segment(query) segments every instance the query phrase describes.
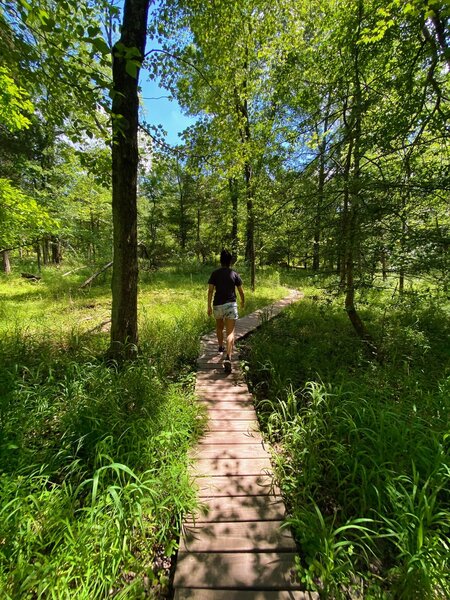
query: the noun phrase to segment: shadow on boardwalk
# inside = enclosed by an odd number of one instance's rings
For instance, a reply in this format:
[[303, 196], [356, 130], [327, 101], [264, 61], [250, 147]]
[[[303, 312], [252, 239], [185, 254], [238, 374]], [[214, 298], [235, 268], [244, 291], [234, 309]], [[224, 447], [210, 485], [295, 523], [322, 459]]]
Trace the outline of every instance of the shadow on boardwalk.
[[[207, 430], [193, 454], [194, 464], [192, 468], [203, 508], [198, 514], [189, 516], [185, 521], [175, 571], [174, 584], [176, 600], [258, 600], [313, 599], [319, 596], [301, 591], [295, 576], [296, 547], [289, 530], [282, 527], [285, 510], [279, 491], [273, 484], [270, 460], [259, 430], [251, 396], [240, 372], [238, 362], [234, 361], [232, 374], [223, 373], [215, 332], [202, 337], [201, 353], [199, 357], [196, 390], [198, 401], [206, 405], [209, 419]], [[270, 319], [302, 296], [292, 290], [288, 297], [239, 320], [236, 326], [236, 340], [241, 339], [259, 326], [262, 321]]]

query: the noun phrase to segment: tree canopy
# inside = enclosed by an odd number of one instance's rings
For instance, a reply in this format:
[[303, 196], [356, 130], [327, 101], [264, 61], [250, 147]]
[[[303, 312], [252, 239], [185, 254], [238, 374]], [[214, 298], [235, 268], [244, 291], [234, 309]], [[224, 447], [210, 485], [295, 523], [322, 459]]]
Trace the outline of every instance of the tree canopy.
[[[116, 259], [131, 240], [129, 231], [119, 244], [117, 234], [131, 213], [136, 213], [132, 245], [126, 253], [135, 262], [131, 270], [115, 267], [114, 299], [120, 289], [130, 291], [130, 276], [136, 280], [138, 253], [153, 266], [191, 256], [206, 262], [225, 245], [250, 266], [250, 284], [255, 287], [258, 266], [270, 263], [338, 272], [347, 311], [359, 335], [370, 337], [357, 314], [357, 292], [372, 284], [378, 271], [397, 273], [401, 293], [409, 276], [426, 273], [442, 286], [448, 286], [449, 176], [448, 120], [449, 110], [449, 9], [445, 3], [389, 0], [354, 0], [344, 3], [249, 0], [210, 3], [169, 0], [156, 4], [147, 20], [148, 3], [130, 0], [122, 6], [109, 1], [76, 3], [22, 0], [3, 4], [0, 15], [1, 77], [0, 112], [0, 175], [4, 180], [4, 198], [17, 188], [18, 205], [28, 197], [30, 214], [40, 210], [42, 219], [29, 219], [19, 238], [35, 246], [38, 239], [45, 257], [52, 245], [104, 260], [114, 252], [109, 237], [113, 220]], [[138, 114], [138, 78], [158, 78], [196, 123], [183, 133], [181, 144], [171, 149]], [[141, 165], [122, 166], [131, 154], [125, 143], [128, 135], [137, 137], [139, 130]], [[137, 344], [137, 327], [121, 323], [120, 344]], [[3, 200], [3, 214], [19, 231], [22, 226]], [[116, 189], [111, 219], [103, 199]], [[114, 316], [113, 321], [137, 321], [135, 309], [129, 317]], [[112, 65], [122, 65], [124, 80], [120, 80]], [[139, 24], [139, 41], [132, 36]], [[136, 118], [127, 112], [133, 103]]]

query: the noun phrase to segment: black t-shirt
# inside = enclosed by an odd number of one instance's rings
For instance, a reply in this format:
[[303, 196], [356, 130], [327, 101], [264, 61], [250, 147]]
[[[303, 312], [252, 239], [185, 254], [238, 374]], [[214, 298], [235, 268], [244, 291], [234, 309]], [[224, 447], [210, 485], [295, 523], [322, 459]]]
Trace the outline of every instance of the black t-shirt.
[[207, 283], [215, 285], [215, 293], [213, 303], [213, 305], [220, 305], [231, 302], [236, 302], [236, 295], [235, 288], [242, 285], [242, 281], [238, 273], [227, 267], [223, 267], [213, 271]]

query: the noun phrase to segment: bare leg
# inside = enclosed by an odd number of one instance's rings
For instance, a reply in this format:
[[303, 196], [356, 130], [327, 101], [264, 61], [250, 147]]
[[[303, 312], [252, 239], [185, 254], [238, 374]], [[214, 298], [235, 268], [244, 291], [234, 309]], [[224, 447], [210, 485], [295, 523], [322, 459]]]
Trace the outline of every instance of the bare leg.
[[231, 361], [234, 345], [234, 332], [235, 328], [236, 320], [232, 319], [225, 319], [225, 324], [227, 340], [226, 351], [227, 349], [227, 354]]
[[221, 319], [216, 319], [216, 331], [218, 342], [219, 347], [223, 347], [224, 339], [223, 331], [224, 325], [224, 321], [221, 317]]

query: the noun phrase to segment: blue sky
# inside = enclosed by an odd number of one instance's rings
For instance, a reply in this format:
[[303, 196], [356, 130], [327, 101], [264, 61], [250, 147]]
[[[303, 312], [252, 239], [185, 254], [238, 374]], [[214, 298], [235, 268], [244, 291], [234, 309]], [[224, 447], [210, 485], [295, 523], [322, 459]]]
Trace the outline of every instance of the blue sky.
[[142, 96], [144, 100], [145, 120], [151, 125], [156, 125], [161, 124], [167, 133], [166, 140], [167, 144], [174, 145], [180, 143], [180, 139], [177, 134], [182, 131], [187, 127], [196, 121], [194, 118], [184, 116], [180, 107], [176, 100], [168, 100], [169, 92], [159, 87], [157, 81], [149, 81], [146, 72], [141, 73], [140, 85], [142, 89]]
[[[166, 139], [166, 143], [173, 145], [180, 143], [179, 133], [195, 122], [195, 119], [184, 116], [178, 103], [174, 100], [171, 101], [166, 97], [170, 95], [166, 90], [159, 88], [157, 81], [149, 80], [148, 74], [144, 69], [140, 74], [139, 82], [144, 100], [145, 121], [151, 125], [156, 125], [161, 124], [167, 133]], [[147, 44], [153, 48], [158, 47], [157, 41], [148, 39]], [[119, 0], [118, 5], [121, 12], [123, 9], [123, 0]], [[155, 4], [160, 5], [159, 0]], [[123, 17], [120, 16], [120, 23]]]

